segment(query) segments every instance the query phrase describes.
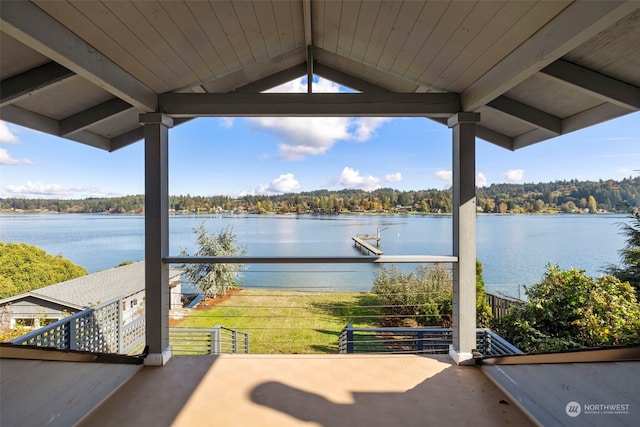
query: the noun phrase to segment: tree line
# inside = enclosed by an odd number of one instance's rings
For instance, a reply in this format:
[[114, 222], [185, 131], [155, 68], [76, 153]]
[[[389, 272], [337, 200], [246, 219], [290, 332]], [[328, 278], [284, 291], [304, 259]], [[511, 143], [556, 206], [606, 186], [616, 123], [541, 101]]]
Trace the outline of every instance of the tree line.
[[[337, 213], [350, 211], [395, 213], [402, 212], [437, 213], [450, 213], [452, 209], [452, 189], [438, 189], [403, 191], [387, 188], [382, 188], [372, 191], [350, 189], [331, 191], [326, 189], [307, 192], [272, 195], [248, 195], [237, 197], [219, 195], [213, 196], [174, 195], [169, 197], [169, 208], [176, 213], [219, 213], [223, 212], [263, 214], [268, 213]], [[640, 206], [640, 177], [629, 177], [620, 181], [612, 180], [587, 181], [567, 180], [544, 183], [512, 184], [494, 184], [476, 189], [478, 212], [491, 213], [617, 212]], [[144, 195], [130, 195], [115, 198], [52, 199], [0, 198], [0, 210], [11, 211], [77, 213], [144, 213]]]

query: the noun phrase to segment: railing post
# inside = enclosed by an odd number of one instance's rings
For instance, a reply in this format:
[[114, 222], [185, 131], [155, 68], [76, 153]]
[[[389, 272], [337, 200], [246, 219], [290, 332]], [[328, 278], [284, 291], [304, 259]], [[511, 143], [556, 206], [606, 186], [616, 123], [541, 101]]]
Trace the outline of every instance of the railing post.
[[117, 353], [121, 353], [124, 347], [123, 344], [123, 315], [122, 302], [122, 298], [117, 300], [118, 307], [117, 311], [118, 315], [117, 336], [118, 336], [117, 341]]
[[347, 324], [346, 329], [346, 354], [350, 354], [354, 353], [354, 338], [353, 325], [351, 324]]
[[237, 355], [238, 351], [237, 336], [237, 332], [238, 331], [234, 330], [232, 332], [232, 353]]
[[417, 334], [417, 351], [420, 353], [422, 353], [424, 349], [424, 331], [418, 331]]
[[69, 343], [68, 350], [76, 350], [77, 348], [77, 336], [76, 322], [79, 321], [80, 317], [72, 319], [68, 322], [68, 328], [67, 326], [69, 339], [68, 341]]
[[249, 336], [246, 332], [244, 335], [245, 349], [245, 354], [249, 354], [250, 353], [249, 348]]
[[221, 333], [221, 328], [219, 325], [214, 327], [211, 331], [211, 344], [212, 354], [221, 354], [222, 352]]

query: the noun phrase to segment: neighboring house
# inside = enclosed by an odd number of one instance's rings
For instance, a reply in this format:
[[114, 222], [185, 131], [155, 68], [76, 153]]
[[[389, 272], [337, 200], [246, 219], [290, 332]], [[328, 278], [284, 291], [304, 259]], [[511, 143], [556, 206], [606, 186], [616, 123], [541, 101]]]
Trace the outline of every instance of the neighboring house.
[[[118, 298], [122, 299], [122, 314], [123, 324], [129, 323], [144, 313], [145, 282], [144, 278], [145, 270], [143, 261], [103, 271], [38, 289], [27, 293], [14, 296], [0, 300], [0, 326], [13, 328], [19, 326], [38, 328], [54, 322], [89, 307]], [[171, 309], [181, 307], [181, 272], [177, 269], [170, 269]]]

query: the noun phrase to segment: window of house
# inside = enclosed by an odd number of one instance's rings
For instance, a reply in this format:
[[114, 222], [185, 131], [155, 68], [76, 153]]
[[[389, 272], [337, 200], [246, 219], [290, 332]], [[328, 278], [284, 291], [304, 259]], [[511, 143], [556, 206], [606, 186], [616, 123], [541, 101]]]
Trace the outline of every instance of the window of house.
[[16, 319], [15, 320], [15, 324], [16, 326], [25, 327], [34, 327], [35, 325], [35, 319], [31, 318], [18, 318]]

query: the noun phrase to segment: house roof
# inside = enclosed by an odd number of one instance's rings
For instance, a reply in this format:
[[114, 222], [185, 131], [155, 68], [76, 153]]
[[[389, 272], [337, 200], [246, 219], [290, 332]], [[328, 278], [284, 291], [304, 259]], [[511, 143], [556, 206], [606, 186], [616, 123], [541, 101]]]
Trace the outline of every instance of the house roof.
[[22, 300], [36, 299], [45, 301], [64, 306], [76, 310], [81, 310], [85, 308], [85, 306], [72, 303], [47, 296], [38, 294], [35, 292], [29, 292], [21, 294], [12, 296], [0, 300], [0, 307], [7, 305], [7, 304]]
[[[257, 111], [255, 94], [300, 76], [315, 74], [373, 96], [364, 102], [380, 102], [387, 113], [393, 111], [393, 94], [445, 94], [447, 104], [436, 112], [434, 107], [423, 115], [443, 123], [456, 111], [481, 112], [478, 137], [513, 150], [640, 110], [640, 1], [467, 1], [461, 2], [273, 0], [242, 2], [214, 1], [134, 1], [100, 2], [31, 0], [0, 3], [0, 119], [113, 152], [144, 137], [138, 114], [157, 111], [173, 116], [177, 125], [193, 117], [173, 108], [176, 94], [186, 94], [189, 103], [204, 106], [206, 115], [221, 115], [213, 106], [219, 104], [228, 115], [243, 115], [243, 111]], [[299, 114], [328, 113], [319, 107], [322, 98], [303, 98], [312, 107]], [[205, 98], [209, 94], [232, 94], [226, 98]], [[296, 112], [295, 106], [282, 111]], [[348, 114], [347, 110], [328, 114]]]
[[[38, 289], [28, 293], [11, 297], [0, 301], [0, 305], [28, 296], [34, 297], [80, 309], [102, 303], [120, 297], [127, 297], [145, 290], [145, 265], [143, 261], [135, 263], [102, 271]], [[179, 269], [170, 268], [169, 272], [170, 280], [177, 277], [181, 274]]]

